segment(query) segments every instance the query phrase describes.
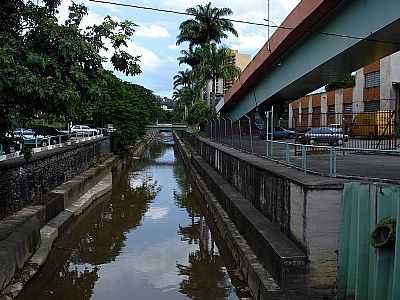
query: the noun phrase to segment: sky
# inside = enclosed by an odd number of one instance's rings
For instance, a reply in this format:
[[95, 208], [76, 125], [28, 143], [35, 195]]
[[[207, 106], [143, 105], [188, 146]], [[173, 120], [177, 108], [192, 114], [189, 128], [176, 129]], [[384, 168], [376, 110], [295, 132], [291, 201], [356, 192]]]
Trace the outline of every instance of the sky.
[[[154, 91], [155, 94], [168, 97], [172, 96], [172, 78], [178, 71], [186, 68], [186, 66], [179, 66], [176, 59], [180, 56], [180, 50], [187, 48], [186, 44], [176, 47], [176, 37], [179, 32], [179, 23], [190, 17], [144, 10], [90, 2], [86, 0], [75, 0], [76, 3], [84, 3], [88, 8], [89, 12], [83, 21], [82, 27], [100, 23], [108, 15], [117, 20], [129, 20], [138, 25], [133, 40], [129, 41], [127, 51], [132, 54], [141, 56], [141, 64], [142, 74], [128, 77], [116, 72], [117, 76], [124, 80], [139, 84]], [[267, 40], [267, 28], [259, 26], [235, 23], [235, 27], [239, 34], [238, 38], [232, 35], [224, 41], [223, 45], [254, 57]], [[233, 11], [231, 18], [261, 23], [267, 18], [267, 0], [216, 0], [211, 3], [217, 7], [230, 7]], [[209, 0], [110, 0], [115, 2], [173, 10], [182, 11], [198, 4], [207, 4]], [[270, 0], [270, 20], [276, 24], [280, 24], [300, 0]], [[60, 22], [68, 17], [68, 8], [72, 0], [63, 0], [59, 10]], [[105, 51], [101, 54], [106, 57], [110, 57], [110, 53]], [[106, 68], [111, 68], [110, 63], [105, 63]]]

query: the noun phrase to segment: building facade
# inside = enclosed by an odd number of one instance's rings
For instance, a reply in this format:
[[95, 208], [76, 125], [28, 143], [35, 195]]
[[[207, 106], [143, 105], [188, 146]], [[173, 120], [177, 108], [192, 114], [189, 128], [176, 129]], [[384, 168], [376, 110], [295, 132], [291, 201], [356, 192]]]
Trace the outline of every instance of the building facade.
[[[230, 63], [236, 65], [242, 72], [251, 61], [251, 56], [246, 54], [241, 53], [237, 50], [230, 49], [231, 54], [232, 54]], [[228, 89], [232, 86], [233, 83], [236, 78], [232, 78], [231, 80], [225, 80], [220, 78], [215, 80], [216, 103], [214, 105], [217, 104], [219, 100], [223, 98]], [[213, 88], [213, 84], [212, 80], [209, 80], [203, 89], [202, 97], [204, 101], [206, 101], [209, 106], [213, 105], [211, 101], [212, 90]]]
[[289, 105], [289, 128], [306, 127], [314, 127], [327, 126], [331, 124], [338, 124], [345, 125], [351, 123], [357, 114], [373, 112], [393, 112], [399, 109], [400, 58], [400, 57], [400, 51], [360, 69], [355, 72], [355, 85], [351, 88], [341, 89], [315, 94], [311, 94], [291, 102]]

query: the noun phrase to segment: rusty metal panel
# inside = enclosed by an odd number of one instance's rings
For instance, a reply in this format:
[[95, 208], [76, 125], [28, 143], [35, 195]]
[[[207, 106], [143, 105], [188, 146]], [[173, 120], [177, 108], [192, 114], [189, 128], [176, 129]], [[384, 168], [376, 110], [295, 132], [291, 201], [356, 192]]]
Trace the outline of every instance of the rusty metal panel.
[[[400, 219], [400, 187], [375, 184], [350, 183], [345, 185], [343, 200], [342, 222], [339, 255], [338, 280], [338, 300], [348, 299], [371, 300], [395, 300], [400, 298], [400, 229], [398, 224]], [[390, 246], [379, 248], [373, 246], [372, 234], [378, 224], [395, 222], [394, 228], [396, 233], [395, 242]]]

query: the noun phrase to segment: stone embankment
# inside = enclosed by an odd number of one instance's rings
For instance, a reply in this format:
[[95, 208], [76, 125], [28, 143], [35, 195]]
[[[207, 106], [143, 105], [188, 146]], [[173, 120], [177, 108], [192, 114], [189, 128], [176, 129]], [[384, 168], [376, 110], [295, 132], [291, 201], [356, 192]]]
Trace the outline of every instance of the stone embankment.
[[[112, 188], [112, 171], [119, 167], [120, 158], [110, 153], [109, 140], [105, 148], [103, 138], [97, 146], [93, 141], [81, 144], [81, 148], [74, 146], [64, 149], [56, 149], [40, 156], [36, 156], [34, 160], [26, 162], [20, 160], [8, 163], [6, 168], [9, 173], [16, 173], [15, 168], [23, 168], [22, 176], [26, 178], [46, 173], [42, 168], [47, 167], [47, 175], [40, 178], [35, 178], [36, 182], [46, 184], [46, 187], [32, 187], [32, 189], [41, 189], [40, 197], [36, 198], [31, 194], [26, 197], [30, 205], [20, 208], [13, 214], [6, 217], [0, 221], [0, 300], [14, 299], [20, 293], [24, 286], [40, 269], [44, 265], [56, 239], [62, 235], [66, 228], [88, 209], [93, 202], [110, 192]], [[150, 143], [154, 141], [154, 136], [147, 136], [131, 148], [131, 155], [135, 157], [141, 157]], [[59, 178], [54, 182], [48, 174], [60, 174], [62, 166], [67, 168], [63, 178], [71, 178], [56, 186], [46, 193], [42, 192], [55, 183], [63, 180]], [[12, 201], [18, 201], [17, 197], [21, 193], [13, 193]], [[55, 167], [57, 171], [51, 170]], [[39, 173], [34, 171], [40, 169]], [[71, 177], [71, 173], [76, 175]]]

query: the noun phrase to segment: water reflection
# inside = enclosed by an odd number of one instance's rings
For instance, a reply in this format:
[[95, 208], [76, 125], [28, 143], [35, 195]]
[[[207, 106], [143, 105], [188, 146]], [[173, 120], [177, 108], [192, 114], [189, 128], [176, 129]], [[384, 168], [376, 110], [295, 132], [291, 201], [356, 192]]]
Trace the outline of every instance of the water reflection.
[[145, 160], [135, 163], [114, 178], [112, 194], [94, 205], [56, 244], [56, 248], [40, 273], [27, 287], [19, 299], [54, 299], [58, 300], [117, 299], [237, 299], [224, 263], [225, 259], [219, 252], [203, 216], [197, 192], [191, 187], [188, 176], [180, 162], [176, 160], [174, 147], [158, 144], [148, 151]]

